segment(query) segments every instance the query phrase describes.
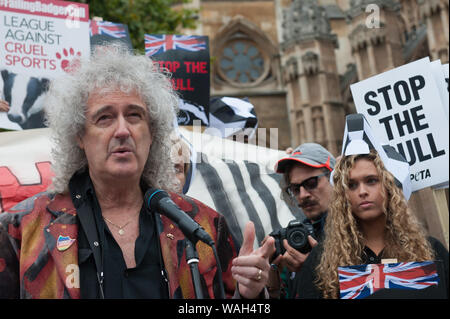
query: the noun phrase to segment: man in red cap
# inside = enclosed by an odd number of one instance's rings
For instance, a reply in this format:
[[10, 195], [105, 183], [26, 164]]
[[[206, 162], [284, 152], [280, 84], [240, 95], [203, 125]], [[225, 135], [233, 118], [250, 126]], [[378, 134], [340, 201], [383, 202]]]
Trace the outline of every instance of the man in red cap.
[[[275, 171], [284, 175], [281, 181], [282, 195], [283, 200], [289, 203], [298, 205], [302, 210], [306, 218], [303, 223], [312, 225], [315, 239], [311, 236], [308, 236], [309, 243], [313, 247], [317, 245], [317, 241], [321, 239], [325, 220], [331, 199], [332, 189], [329, 178], [336, 161], [332, 154], [319, 144], [313, 143], [306, 143], [299, 146], [295, 149], [286, 157], [278, 161], [275, 167]], [[293, 291], [290, 282], [295, 277], [295, 273], [299, 271], [303, 263], [306, 259], [309, 253], [304, 254], [295, 249], [288, 244], [287, 240], [283, 240], [283, 244], [286, 251], [283, 255], [278, 256], [272, 263], [272, 269], [277, 271], [271, 271], [271, 279], [268, 287], [272, 297], [277, 297], [280, 292], [279, 285], [280, 277], [277, 273], [279, 269], [286, 268], [290, 273], [287, 280], [288, 291]], [[289, 298], [289, 292], [281, 291], [283, 298]]]

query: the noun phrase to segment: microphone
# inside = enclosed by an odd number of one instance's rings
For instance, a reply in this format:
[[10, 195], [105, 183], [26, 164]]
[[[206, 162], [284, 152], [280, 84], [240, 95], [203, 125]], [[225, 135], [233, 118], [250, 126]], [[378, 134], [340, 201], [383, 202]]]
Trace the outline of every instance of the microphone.
[[151, 188], [146, 193], [144, 199], [147, 208], [151, 211], [155, 211], [167, 217], [177, 224], [178, 227], [189, 240], [194, 244], [199, 240], [211, 246], [215, 244], [214, 242], [207, 232], [195, 221], [186, 213], [179, 208], [171, 199], [167, 192], [159, 189]]

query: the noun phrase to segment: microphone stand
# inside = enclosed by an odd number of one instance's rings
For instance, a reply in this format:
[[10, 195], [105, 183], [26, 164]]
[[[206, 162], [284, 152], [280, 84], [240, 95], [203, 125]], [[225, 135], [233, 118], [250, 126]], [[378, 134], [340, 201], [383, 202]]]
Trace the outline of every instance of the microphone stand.
[[201, 285], [199, 269], [198, 270], [199, 257], [194, 244], [188, 239], [186, 237], [186, 246], [185, 244], [186, 252], [186, 261], [190, 268], [192, 277], [192, 280], [194, 288], [196, 299], [204, 299]]
[[[222, 269], [221, 264], [214, 241], [211, 238], [201, 226], [184, 212], [182, 215], [186, 215], [186, 218], [178, 213], [173, 211], [173, 208], [182, 212], [181, 209], [174, 204], [167, 193], [161, 190], [149, 188], [145, 195], [145, 200], [148, 211], [157, 213], [160, 208], [164, 211], [163, 215], [175, 222], [178, 228], [182, 231], [185, 236], [186, 242], [186, 260], [190, 267], [191, 271], [192, 279], [197, 299], [204, 299], [198, 267], [199, 259], [195, 246], [199, 239], [200, 240], [208, 245], [212, 248], [217, 266], [218, 290], [218, 297], [221, 299], [225, 299], [225, 294], [222, 276]], [[163, 208], [160, 207], [162, 204]]]

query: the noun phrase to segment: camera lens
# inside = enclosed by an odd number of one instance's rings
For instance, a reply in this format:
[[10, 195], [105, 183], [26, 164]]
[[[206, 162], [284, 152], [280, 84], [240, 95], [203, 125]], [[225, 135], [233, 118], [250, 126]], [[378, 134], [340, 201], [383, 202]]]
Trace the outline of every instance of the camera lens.
[[293, 247], [297, 249], [299, 249], [303, 247], [306, 243], [306, 235], [304, 232], [300, 231], [293, 231], [290, 235], [288, 239], [289, 244]]

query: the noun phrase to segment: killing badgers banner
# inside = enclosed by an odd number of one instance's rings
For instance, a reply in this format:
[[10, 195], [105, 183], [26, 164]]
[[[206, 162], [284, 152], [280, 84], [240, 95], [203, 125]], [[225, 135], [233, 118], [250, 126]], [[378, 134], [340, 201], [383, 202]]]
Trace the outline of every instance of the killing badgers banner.
[[174, 88], [180, 95], [180, 112], [178, 115], [178, 125], [184, 126], [188, 125], [192, 125], [194, 120], [200, 120], [202, 126], [207, 126], [209, 122], [210, 76], [210, 65], [209, 40], [207, 36], [170, 35], [163, 34], [145, 34], [145, 54], [158, 63], [162, 69], [165, 69], [172, 74], [171, 80]]
[[[273, 168], [275, 163], [281, 158], [285, 156], [283, 152], [263, 147], [241, 143], [180, 128], [180, 131], [193, 146], [196, 152], [196, 171], [193, 176], [187, 195], [197, 199], [224, 215], [233, 237], [237, 245], [241, 246], [245, 224], [249, 221], [254, 221], [256, 231], [255, 246], [274, 229], [286, 227], [290, 220], [305, 218], [298, 208], [289, 207], [281, 200], [279, 182], [281, 175], [274, 173]], [[51, 142], [48, 128], [0, 133], [0, 213], [6, 211], [19, 202], [47, 189], [51, 183]]]

